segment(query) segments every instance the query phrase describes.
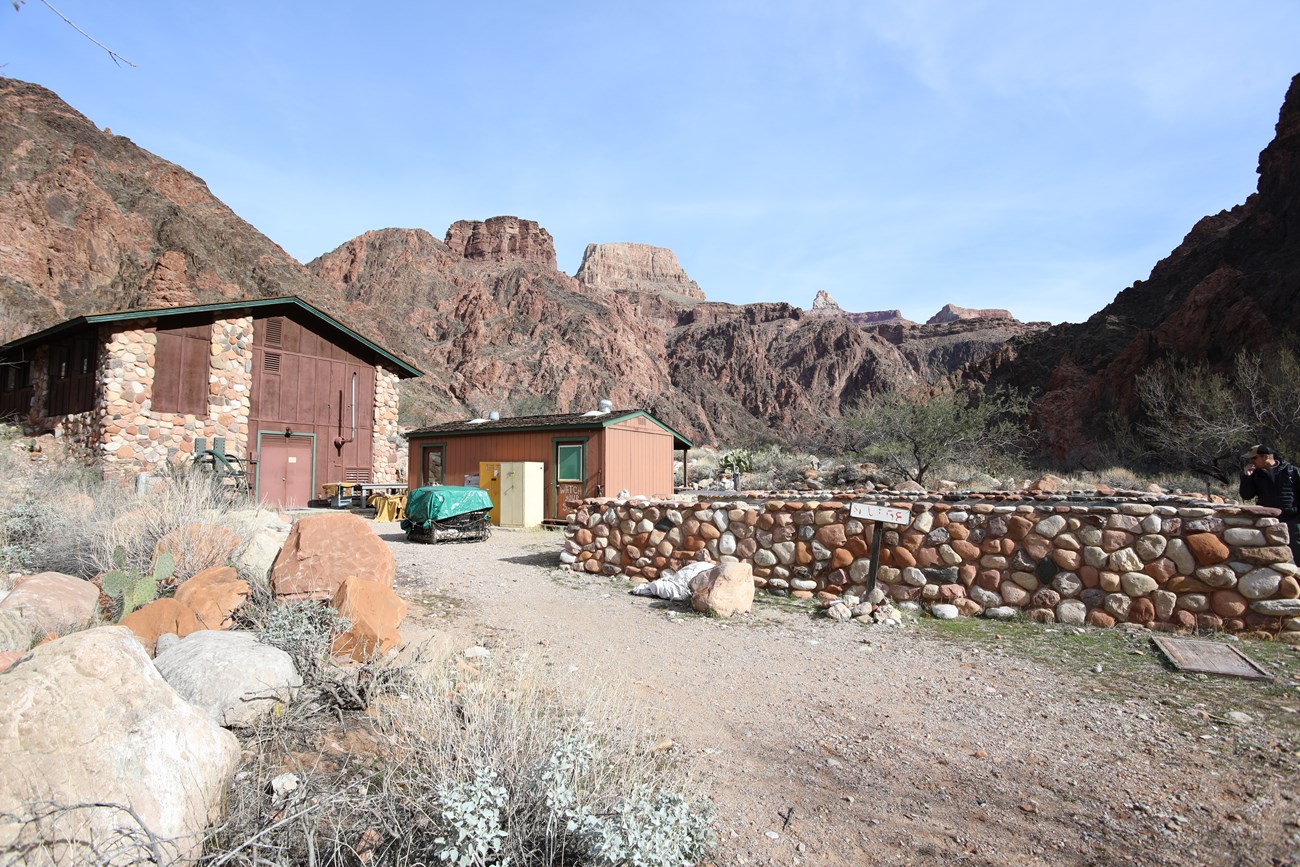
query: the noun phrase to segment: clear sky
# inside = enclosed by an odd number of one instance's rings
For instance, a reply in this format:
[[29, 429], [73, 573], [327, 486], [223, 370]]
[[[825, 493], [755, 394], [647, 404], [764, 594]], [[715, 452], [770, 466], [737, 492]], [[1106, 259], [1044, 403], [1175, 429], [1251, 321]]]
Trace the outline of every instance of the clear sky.
[[509, 214], [537, 221], [554, 235], [561, 269], [573, 274], [588, 242], [636, 241], [670, 248], [712, 301], [787, 301], [806, 308], [823, 288], [847, 310], [899, 309], [921, 321], [944, 305], [1009, 308], [1021, 320], [1081, 321], [1173, 249], [1198, 218], [1241, 203], [1255, 188], [1258, 152], [1270, 141], [1289, 79], [1300, 70], [1300, 2], [1049, 1], [747, 2], [352, 2], [51, 0], [88, 34], [138, 65], [121, 67], [36, 0], [18, 10], [0, 3], [0, 74], [46, 85], [95, 122], [198, 174], [234, 210], [304, 263], [369, 229], [419, 226], [441, 238], [452, 221]]

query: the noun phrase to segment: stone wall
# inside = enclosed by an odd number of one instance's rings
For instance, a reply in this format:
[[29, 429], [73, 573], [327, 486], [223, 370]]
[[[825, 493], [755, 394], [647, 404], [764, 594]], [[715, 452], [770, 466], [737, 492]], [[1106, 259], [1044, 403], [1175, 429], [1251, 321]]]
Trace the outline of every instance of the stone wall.
[[398, 425], [399, 406], [398, 375], [380, 366], [375, 366], [374, 427], [372, 439], [372, 477], [375, 482], [398, 481], [404, 477], [407, 464], [407, 445]]
[[[1287, 633], [1300, 644], [1300, 571], [1291, 560], [1286, 531], [1271, 508], [1210, 504], [1188, 498], [1139, 500], [1109, 497], [1086, 503], [1031, 498], [1027, 501], [911, 501], [891, 500], [887, 504], [911, 510], [910, 525], [886, 528], [880, 549], [879, 586], [892, 600], [953, 604], [961, 614], [1007, 616], [1019, 611], [1036, 621], [1111, 626], [1126, 620], [1160, 630], [1223, 629], [1234, 632]], [[575, 510], [567, 528], [562, 561], [575, 571], [625, 575], [635, 582], [651, 580], [705, 552], [711, 560], [750, 562], [757, 586], [777, 594], [830, 600], [846, 595], [866, 597], [873, 524], [850, 518], [849, 496], [821, 501], [709, 502], [588, 500]]]
[[226, 452], [241, 456], [247, 453], [252, 379], [253, 317], [244, 316], [212, 322], [208, 411], [203, 415], [156, 412], [152, 407], [152, 390], [155, 374], [156, 334], [144, 327], [112, 332], [106, 336], [105, 365], [99, 380], [100, 450], [108, 471], [128, 472], [147, 471], [164, 463], [188, 460], [193, 454], [197, 438], [205, 438], [210, 448], [216, 437], [224, 438]]

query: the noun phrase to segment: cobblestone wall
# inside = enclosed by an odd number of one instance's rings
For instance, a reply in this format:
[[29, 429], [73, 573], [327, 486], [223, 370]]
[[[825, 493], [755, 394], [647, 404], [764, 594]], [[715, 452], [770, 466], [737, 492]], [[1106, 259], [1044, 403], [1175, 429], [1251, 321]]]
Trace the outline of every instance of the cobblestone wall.
[[203, 415], [156, 412], [151, 406], [155, 372], [156, 334], [144, 327], [113, 332], [107, 339], [106, 364], [100, 379], [100, 450], [109, 471], [132, 472], [151, 469], [163, 463], [188, 460], [193, 454], [197, 438], [205, 438], [210, 446], [217, 437], [224, 438], [226, 452], [242, 456], [247, 450], [251, 403], [253, 318], [246, 316], [212, 322], [208, 410]]
[[[1273, 509], [1178, 500], [1103, 498], [1101, 502], [1072, 503], [1031, 500], [1026, 502], [874, 500], [910, 510], [910, 524], [889, 527], [883, 535], [877, 581], [892, 600], [952, 604], [964, 615], [1019, 611], [1036, 621], [1111, 626], [1124, 620], [1168, 631], [1207, 629], [1276, 634], [1300, 644], [1300, 571], [1291, 560], [1286, 529]], [[567, 528], [563, 562], [575, 571], [625, 575], [637, 582], [655, 579], [663, 569], [677, 569], [703, 551], [715, 561], [739, 560], [753, 565], [756, 585], [769, 592], [805, 598], [865, 595], [874, 525], [850, 517], [849, 496], [819, 501], [712, 502], [588, 500], [575, 510]]]
[[376, 482], [397, 481], [405, 472], [407, 464], [407, 445], [398, 425], [399, 402], [398, 375], [382, 367], [376, 366], [374, 405], [375, 409], [374, 430], [372, 438], [372, 468], [373, 478]]

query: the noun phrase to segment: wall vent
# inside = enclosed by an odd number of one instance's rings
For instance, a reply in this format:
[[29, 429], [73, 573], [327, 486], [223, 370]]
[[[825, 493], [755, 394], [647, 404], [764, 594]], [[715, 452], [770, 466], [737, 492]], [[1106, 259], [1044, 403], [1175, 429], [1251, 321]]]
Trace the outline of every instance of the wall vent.
[[278, 348], [282, 348], [282, 329], [283, 319], [279, 317], [266, 319], [265, 334], [265, 344], [267, 347]]
[[272, 353], [268, 352], [264, 354], [264, 372], [274, 374], [279, 374], [281, 369], [281, 363], [282, 357], [280, 353]]

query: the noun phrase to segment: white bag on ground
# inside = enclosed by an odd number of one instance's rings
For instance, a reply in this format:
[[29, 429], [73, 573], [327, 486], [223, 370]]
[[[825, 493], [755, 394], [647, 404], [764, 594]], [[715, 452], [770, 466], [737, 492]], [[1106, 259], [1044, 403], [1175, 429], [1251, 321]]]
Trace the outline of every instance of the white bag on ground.
[[693, 594], [690, 588], [691, 578], [718, 565], [708, 561], [695, 561], [687, 564], [675, 572], [671, 570], [664, 570], [658, 579], [635, 587], [630, 592], [635, 595], [652, 596], [672, 601], [680, 601], [689, 600]]

